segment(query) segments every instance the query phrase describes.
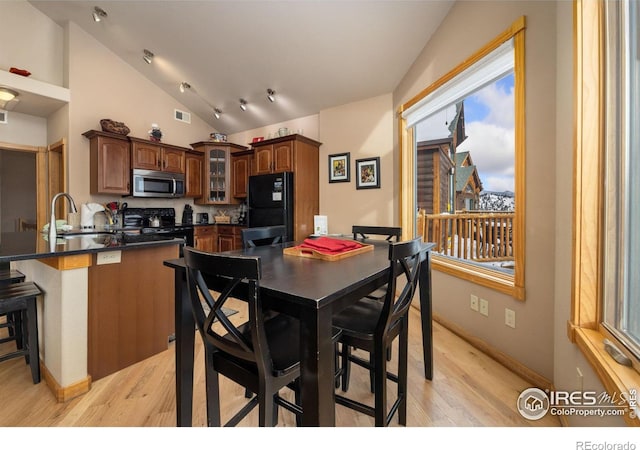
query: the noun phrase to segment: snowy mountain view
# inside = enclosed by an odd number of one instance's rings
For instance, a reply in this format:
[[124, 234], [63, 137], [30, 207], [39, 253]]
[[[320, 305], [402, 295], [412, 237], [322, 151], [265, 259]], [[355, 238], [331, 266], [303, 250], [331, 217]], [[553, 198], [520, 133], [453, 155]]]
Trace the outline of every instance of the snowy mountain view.
[[487, 191], [483, 191], [480, 193], [479, 204], [479, 210], [486, 210], [497, 211], [514, 212], [514, 202], [515, 200], [514, 193], [510, 191], [499, 192]]

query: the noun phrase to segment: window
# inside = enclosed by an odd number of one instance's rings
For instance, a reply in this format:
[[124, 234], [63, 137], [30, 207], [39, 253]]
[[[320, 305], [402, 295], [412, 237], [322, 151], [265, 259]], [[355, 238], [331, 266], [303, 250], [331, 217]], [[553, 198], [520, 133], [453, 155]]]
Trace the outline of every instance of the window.
[[[568, 329], [569, 339], [576, 344], [594, 368], [610, 395], [625, 395], [640, 385], [638, 370], [638, 342], [640, 334], [640, 292], [636, 273], [640, 249], [639, 244], [640, 209], [638, 203], [640, 192], [640, 175], [638, 123], [640, 108], [640, 87], [638, 51], [638, 2], [625, 0], [621, 1], [579, 1], [575, 3], [576, 61], [576, 103], [574, 236], [572, 317]], [[603, 341], [607, 337], [632, 361], [633, 368], [618, 364], [604, 350]], [[624, 417], [629, 424], [640, 425], [638, 416], [630, 414]]]
[[632, 351], [636, 357], [640, 357], [640, 280], [633, 272], [640, 262], [640, 142], [638, 125], [640, 117], [640, 55], [638, 51], [639, 27], [637, 2], [607, 3], [606, 14], [607, 43], [606, 104], [610, 106], [606, 113], [606, 155], [605, 160], [607, 184], [614, 187], [605, 193], [605, 222], [610, 234], [605, 240], [604, 289], [604, 325]]
[[[402, 172], [402, 227], [409, 232], [436, 244], [432, 262], [435, 269], [490, 287], [519, 299], [524, 299], [524, 39], [525, 21], [523, 17], [514, 23], [511, 27], [464, 62], [400, 108], [401, 120], [400, 129]], [[489, 128], [480, 126], [489, 124], [487, 105], [497, 105], [496, 111], [509, 116], [506, 127], [500, 129], [500, 143], [495, 145], [492, 152], [482, 154], [480, 145], [488, 140], [480, 138]], [[485, 164], [499, 152], [509, 180], [493, 181], [491, 168]], [[491, 124], [495, 135], [497, 121]], [[492, 97], [489, 102], [480, 100]]]

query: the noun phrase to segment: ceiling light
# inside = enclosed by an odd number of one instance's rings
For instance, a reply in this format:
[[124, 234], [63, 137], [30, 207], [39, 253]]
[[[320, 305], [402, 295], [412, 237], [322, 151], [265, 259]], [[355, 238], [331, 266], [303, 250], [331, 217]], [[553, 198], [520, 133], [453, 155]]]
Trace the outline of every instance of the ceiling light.
[[247, 109], [247, 102], [243, 99], [242, 98], [238, 101], [240, 101], [240, 108], [242, 111], [246, 111]]
[[17, 92], [7, 88], [1, 87], [0, 88], [0, 101], [1, 101], [7, 102], [12, 100], [19, 95]]
[[187, 90], [192, 88], [190, 84], [186, 82], [182, 82], [179, 87], [180, 92], [183, 93]]
[[151, 64], [154, 57], [154, 54], [150, 51], [146, 49], [144, 49], [143, 52], [143, 59], [147, 64]]
[[267, 89], [267, 97], [270, 102], [274, 102], [275, 100], [275, 91], [271, 89]]
[[214, 108], [214, 115], [216, 119], [220, 119], [222, 112], [219, 108]]
[[92, 14], [94, 22], [100, 22], [102, 19], [107, 17], [107, 13], [104, 10], [97, 6], [95, 6]]

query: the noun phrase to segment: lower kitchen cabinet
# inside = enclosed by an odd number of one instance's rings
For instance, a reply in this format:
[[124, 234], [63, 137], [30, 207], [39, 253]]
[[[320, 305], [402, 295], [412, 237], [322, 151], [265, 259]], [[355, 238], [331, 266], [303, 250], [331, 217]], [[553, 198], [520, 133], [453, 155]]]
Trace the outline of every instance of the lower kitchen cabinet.
[[207, 225], [203, 226], [194, 226], [194, 245], [196, 249], [208, 252], [220, 252], [241, 249], [242, 245], [241, 231], [244, 227], [232, 225]]
[[209, 252], [214, 252], [218, 251], [217, 244], [217, 236], [215, 226], [211, 225], [212, 226], [194, 226], [194, 247], [199, 250]]

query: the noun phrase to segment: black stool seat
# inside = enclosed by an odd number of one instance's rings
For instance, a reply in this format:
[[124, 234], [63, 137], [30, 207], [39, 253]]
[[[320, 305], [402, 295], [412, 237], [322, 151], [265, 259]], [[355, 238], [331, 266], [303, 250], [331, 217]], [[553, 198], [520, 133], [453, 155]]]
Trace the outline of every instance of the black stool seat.
[[17, 357], [24, 356], [26, 361], [31, 367], [33, 381], [36, 385], [40, 381], [39, 354], [37, 320], [36, 297], [43, 293], [36, 284], [32, 282], [22, 282], [4, 285], [0, 285], [0, 315], [5, 314], [13, 314], [18, 315], [22, 318], [21, 323], [21, 335], [23, 338], [22, 346], [18, 346], [18, 350], [0, 356], [0, 362]]
[[11, 269], [5, 270], [0, 270], [0, 284], [23, 282], [25, 279], [25, 275], [19, 271]]

